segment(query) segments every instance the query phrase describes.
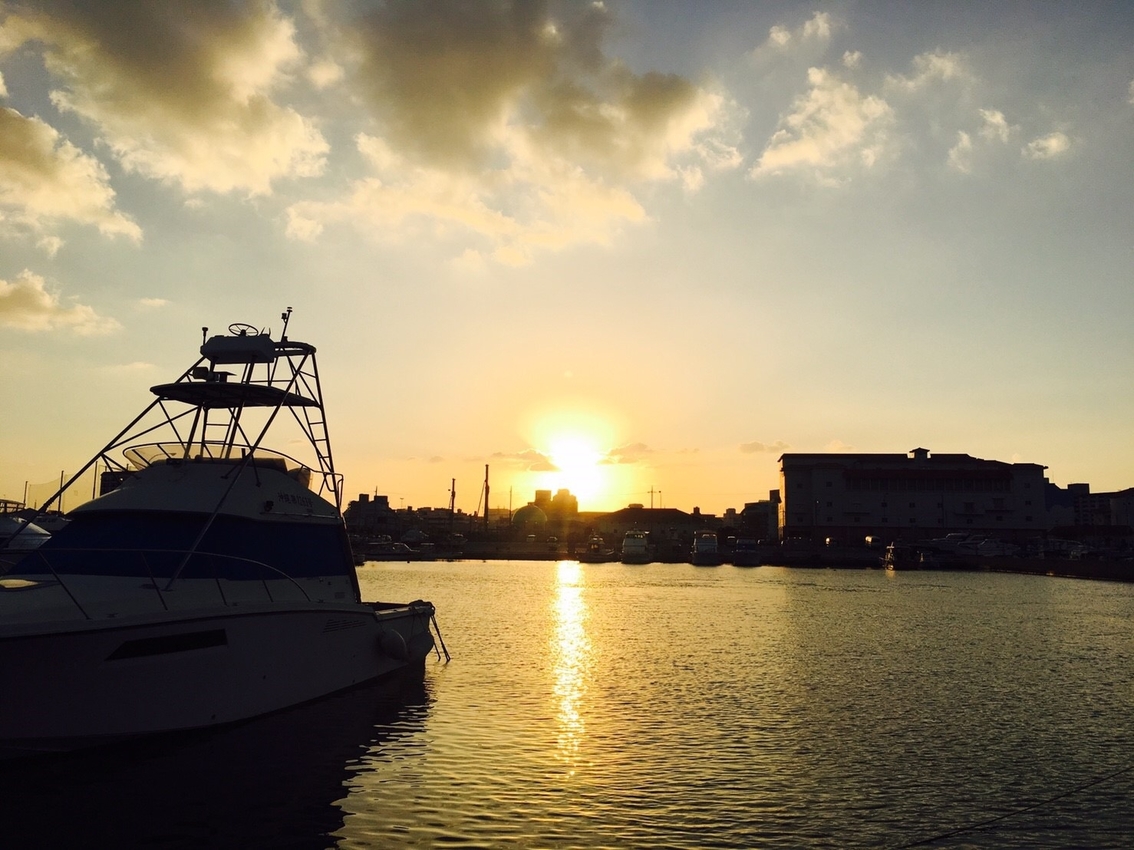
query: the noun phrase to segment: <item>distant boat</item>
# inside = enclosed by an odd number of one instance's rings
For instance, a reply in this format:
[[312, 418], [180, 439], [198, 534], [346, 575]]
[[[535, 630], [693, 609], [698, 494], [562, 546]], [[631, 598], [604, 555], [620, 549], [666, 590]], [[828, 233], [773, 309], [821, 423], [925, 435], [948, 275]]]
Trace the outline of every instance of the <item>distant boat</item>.
[[757, 540], [750, 538], [738, 537], [735, 542], [730, 560], [733, 565], [747, 567], [760, 565], [761, 555]]
[[882, 565], [885, 569], [895, 571], [931, 569], [936, 566], [932, 553], [923, 551], [914, 546], [900, 543], [891, 543], [886, 548], [881, 560]]
[[650, 563], [653, 559], [648, 533], [641, 530], [630, 530], [625, 533], [622, 544], [620, 560], [624, 564], [643, 564]]
[[[203, 728], [238, 721], [309, 701], [402, 670], [419, 675], [433, 645], [434, 606], [422, 600], [403, 604], [363, 603], [340, 508], [342, 481], [333, 464], [314, 346], [286, 338], [288, 311], [279, 341], [249, 325], [235, 325], [202, 343], [199, 359], [174, 382], [151, 387], [157, 398], [52, 498], [46, 508], [97, 461], [109, 469], [107, 492], [69, 512], [70, 523], [17, 562], [0, 583], [0, 750], [5, 755], [74, 748], [153, 733]], [[264, 447], [264, 438], [285, 423], [306, 439], [309, 457], [304, 463]]]
[[0, 576], [5, 573], [28, 553], [38, 548], [52, 536], [41, 527], [14, 513], [0, 515]]
[[691, 553], [691, 564], [705, 566], [716, 566], [722, 564], [722, 558], [716, 531], [706, 530], [697, 532], [694, 537]]
[[578, 560], [582, 563], [604, 563], [618, 560], [618, 556], [611, 547], [606, 546], [604, 538], [593, 534], [587, 541], [584, 551], [578, 554]]

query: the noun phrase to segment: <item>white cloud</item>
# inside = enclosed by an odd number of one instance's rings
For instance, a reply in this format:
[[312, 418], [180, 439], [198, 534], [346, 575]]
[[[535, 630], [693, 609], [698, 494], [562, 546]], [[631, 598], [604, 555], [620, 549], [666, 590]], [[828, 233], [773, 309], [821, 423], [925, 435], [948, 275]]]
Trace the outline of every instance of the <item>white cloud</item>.
[[423, 233], [439, 239], [454, 235], [478, 238], [486, 245], [483, 254], [504, 265], [516, 266], [528, 263], [536, 250], [557, 250], [578, 243], [607, 244], [622, 225], [646, 221], [645, 211], [628, 191], [590, 178], [579, 169], [558, 163], [522, 162], [523, 151], [517, 150], [510, 172], [481, 176], [455, 173], [435, 168], [416, 167], [397, 155], [383, 139], [360, 135], [357, 146], [369, 162], [374, 176], [355, 182], [350, 195], [334, 202], [301, 202], [288, 208], [288, 234], [295, 239], [315, 239], [328, 225], [350, 225], [381, 239], [399, 241]]
[[534, 449], [528, 449], [521, 452], [497, 452], [492, 454], [493, 458], [509, 464], [516, 468], [522, 469], [529, 472], [554, 472], [559, 471], [558, 467], [545, 455]]
[[861, 51], [845, 51], [841, 62], [847, 69], [856, 69], [861, 65], [862, 55]]
[[142, 298], [137, 301], [139, 307], [143, 309], [150, 310], [163, 308], [170, 303], [167, 299], [157, 298]]
[[826, 70], [811, 67], [807, 73], [811, 89], [795, 101], [792, 112], [781, 119], [778, 127], [749, 175], [759, 177], [791, 171], [814, 173], [820, 180], [825, 180], [824, 173], [838, 168], [874, 166], [889, 146], [889, 130], [893, 117], [891, 107], [881, 98], [864, 95], [852, 84], [839, 79]]
[[155, 364], [142, 361], [135, 361], [130, 363], [109, 365], [102, 367], [102, 371], [106, 374], [113, 376], [131, 376], [151, 372], [157, 368]]
[[0, 278], [0, 324], [25, 331], [36, 332], [60, 329], [68, 329], [80, 335], [95, 335], [109, 333], [119, 329], [120, 325], [115, 319], [99, 316], [91, 307], [75, 303], [63, 303], [58, 295], [47, 290], [44, 278], [25, 269], [12, 283]]
[[273, 179], [320, 174], [328, 145], [313, 124], [291, 109], [274, 103], [271, 92], [286, 80], [285, 70], [301, 62], [293, 25], [273, 4], [171, 3], [62, 5], [47, 13], [28, 8], [8, 15], [0, 37], [10, 48], [25, 43], [41, 47], [46, 68], [60, 85], [51, 95], [54, 104], [91, 122], [99, 138], [128, 170], [181, 185], [187, 191], [269, 193]]
[[345, 84], [371, 110], [377, 131], [356, 137], [370, 173], [335, 200], [293, 204], [287, 211], [289, 236], [314, 241], [330, 226], [349, 225], [386, 241], [424, 235], [461, 239], [462, 262], [529, 263], [536, 252], [558, 250], [574, 244], [608, 244], [623, 227], [649, 220], [635, 193], [645, 183], [669, 182], [695, 193], [714, 174], [739, 167], [739, 110], [726, 94], [708, 83], [697, 84], [675, 74], [635, 73], [603, 53], [603, 40], [612, 20], [602, 4], [562, 7], [560, 19], [504, 6], [474, 6], [442, 1], [438, 7], [399, 3], [375, 8], [348, 30], [336, 30], [329, 19], [319, 19], [346, 72]]
[[1003, 143], [1008, 143], [1012, 128], [1008, 123], [1003, 113], [997, 110], [980, 109], [979, 112], [984, 122], [980, 132], [982, 137], [992, 140], [997, 140]]
[[2, 73], [0, 73], [0, 97], [7, 97], [9, 96]]
[[639, 442], [611, 449], [600, 462], [604, 464], [631, 464], [640, 463], [655, 455], [656, 451], [644, 443]]
[[[83, 153], [51, 127], [38, 118], [25, 116], [13, 109], [0, 107], [0, 217], [13, 225], [42, 232], [65, 220], [96, 227], [107, 236], [125, 236], [136, 241], [141, 239], [141, 230], [135, 222], [115, 208], [115, 192], [110, 188], [108, 175], [99, 161]], [[61, 240], [48, 238], [40, 244], [50, 254], [58, 250]]]
[[967, 132], [959, 131], [957, 143], [950, 149], [948, 156], [948, 165], [955, 170], [965, 173], [970, 173], [972, 166], [972, 159], [973, 145], [971, 137]]
[[744, 443], [739, 446], [739, 451], [744, 454], [767, 453], [774, 453], [779, 454], [785, 452], [791, 446], [782, 440], [778, 440], [771, 444], [767, 444], [755, 441], [754, 442]]
[[919, 91], [934, 83], [958, 80], [967, 80], [971, 77], [963, 57], [959, 54], [941, 51], [917, 55], [913, 61], [913, 72], [910, 76], [898, 75], [889, 75], [886, 81], [888, 86], [910, 93]]
[[1071, 141], [1067, 135], [1057, 131], [1043, 137], [1038, 138], [1030, 142], [1023, 148], [1022, 152], [1025, 157], [1038, 160], [1051, 159], [1066, 153], [1071, 148]]
[[1128, 91], [1128, 103], [1134, 106], [1134, 80], [1129, 84]]
[[813, 44], [826, 45], [831, 39], [835, 24], [829, 13], [823, 12], [816, 12], [806, 21], [794, 30], [781, 25], [777, 25], [770, 28], [768, 38], [763, 47], [782, 50], [798, 44]]

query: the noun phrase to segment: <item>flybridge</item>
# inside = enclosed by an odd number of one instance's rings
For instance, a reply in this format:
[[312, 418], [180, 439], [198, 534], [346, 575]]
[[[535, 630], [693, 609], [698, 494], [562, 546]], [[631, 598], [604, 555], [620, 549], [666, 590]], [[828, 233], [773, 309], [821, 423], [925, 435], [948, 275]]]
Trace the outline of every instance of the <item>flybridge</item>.
[[[227, 335], [208, 336], [204, 327], [199, 359], [175, 381], [150, 387], [156, 398], [61, 489], [60, 494], [97, 462], [103, 470], [101, 491], [106, 493], [134, 471], [157, 462], [230, 460], [241, 468], [262, 466], [267, 456], [285, 459], [287, 471], [341, 511], [342, 478], [334, 469], [314, 346], [286, 338], [291, 310], [281, 314], [284, 324], [278, 342], [269, 332], [245, 323], [230, 324]], [[298, 460], [262, 447], [268, 432], [291, 418], [298, 427], [313, 458]]]

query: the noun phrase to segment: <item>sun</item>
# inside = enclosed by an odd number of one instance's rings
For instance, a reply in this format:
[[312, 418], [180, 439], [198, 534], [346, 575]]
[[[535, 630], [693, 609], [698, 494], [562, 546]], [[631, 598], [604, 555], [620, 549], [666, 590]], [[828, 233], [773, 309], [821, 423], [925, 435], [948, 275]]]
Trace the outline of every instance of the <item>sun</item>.
[[569, 490], [582, 501], [590, 501], [604, 492], [605, 478], [602, 462], [604, 455], [590, 436], [576, 434], [562, 434], [556, 436], [550, 441], [547, 452], [549, 459], [559, 472], [552, 474], [563, 482], [562, 486]]

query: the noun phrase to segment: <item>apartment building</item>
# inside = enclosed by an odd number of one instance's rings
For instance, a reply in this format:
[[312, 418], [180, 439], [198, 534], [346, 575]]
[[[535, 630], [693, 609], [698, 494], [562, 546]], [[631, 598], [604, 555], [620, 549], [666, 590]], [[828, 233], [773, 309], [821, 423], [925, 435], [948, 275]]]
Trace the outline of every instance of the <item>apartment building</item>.
[[984, 534], [1006, 540], [1024, 540], [1044, 533], [1046, 526], [1044, 465], [1002, 462], [971, 457], [966, 454], [933, 454], [926, 448], [916, 448], [905, 454], [875, 453], [864, 454], [836, 453], [812, 454], [792, 453], [781, 455], [779, 522], [780, 540], [799, 538], [855, 543], [869, 536], [885, 541], [933, 538], [952, 532]]

